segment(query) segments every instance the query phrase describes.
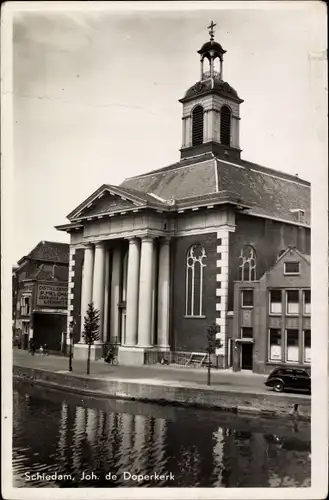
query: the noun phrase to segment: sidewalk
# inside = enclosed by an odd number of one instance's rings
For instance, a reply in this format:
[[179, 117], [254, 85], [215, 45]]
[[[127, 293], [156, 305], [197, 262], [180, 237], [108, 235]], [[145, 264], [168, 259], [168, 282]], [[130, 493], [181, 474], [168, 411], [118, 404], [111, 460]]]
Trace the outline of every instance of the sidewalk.
[[272, 392], [264, 386], [265, 376], [234, 373], [229, 370], [212, 370], [211, 385], [207, 386], [207, 369], [192, 369], [155, 366], [135, 367], [113, 366], [101, 361], [91, 362], [90, 375], [86, 374], [86, 361], [73, 361], [73, 371], [69, 373], [69, 359], [52, 355], [46, 356], [37, 354], [33, 356], [25, 351], [13, 350], [13, 375], [15, 379], [40, 384], [86, 396], [136, 400], [163, 404], [215, 408], [219, 410], [245, 414], [257, 414], [263, 416], [274, 416], [291, 417], [309, 420], [311, 411], [311, 399], [306, 395]]
[[[166, 384], [175, 385], [192, 386], [199, 385], [204, 386], [207, 382], [207, 369], [203, 368], [196, 369], [162, 366], [158, 365], [141, 367], [113, 366], [104, 362], [103, 360], [90, 363], [90, 378], [114, 380], [156, 383], [160, 385]], [[268, 391], [264, 385], [267, 376], [257, 374], [240, 372], [236, 373], [231, 370], [221, 370], [211, 369], [211, 386], [214, 390], [217, 388], [244, 392], [249, 391], [260, 393], [267, 393]], [[33, 356], [26, 351], [15, 349], [13, 351], [13, 364], [17, 366], [41, 369], [53, 372], [68, 373], [69, 358], [65, 357], [50, 355], [48, 356], [37, 354]], [[76, 360], [73, 359], [72, 363], [73, 369], [72, 375], [86, 376], [86, 361]]]

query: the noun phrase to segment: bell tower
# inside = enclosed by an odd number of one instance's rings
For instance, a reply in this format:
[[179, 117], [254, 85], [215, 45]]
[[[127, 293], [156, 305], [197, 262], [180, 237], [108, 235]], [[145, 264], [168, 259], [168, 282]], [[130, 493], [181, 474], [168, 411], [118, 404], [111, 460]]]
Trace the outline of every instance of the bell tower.
[[184, 97], [178, 101], [183, 104], [181, 159], [208, 152], [211, 152], [217, 156], [225, 159], [236, 160], [240, 158], [239, 132], [240, 110], [240, 105], [243, 101], [229, 84], [223, 80], [223, 57], [226, 52], [219, 43], [214, 40], [214, 27], [217, 25], [212, 22], [208, 28], [210, 40], [204, 44], [198, 52], [200, 56], [200, 80], [187, 90]]

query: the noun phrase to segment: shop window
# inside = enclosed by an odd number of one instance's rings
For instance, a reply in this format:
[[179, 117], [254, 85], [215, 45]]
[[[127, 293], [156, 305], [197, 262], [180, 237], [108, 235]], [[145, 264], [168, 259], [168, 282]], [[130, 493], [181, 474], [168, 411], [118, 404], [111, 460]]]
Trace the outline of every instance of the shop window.
[[253, 247], [249, 245], [245, 245], [241, 250], [239, 258], [239, 277], [240, 281], [256, 281], [256, 253]]
[[286, 332], [286, 361], [291, 362], [298, 362], [299, 360], [299, 331], [296, 329], [287, 329]]
[[286, 314], [289, 315], [298, 315], [299, 313], [299, 291], [297, 290], [287, 290], [286, 295]]
[[253, 307], [253, 290], [242, 290], [241, 293], [241, 304], [243, 308], [248, 308]]
[[307, 329], [309, 330], [304, 330], [304, 362], [307, 363], [311, 363], [311, 330]]
[[242, 327], [241, 330], [241, 337], [244, 339], [252, 339], [253, 337], [253, 328], [251, 327]]
[[282, 339], [281, 330], [279, 329], [275, 329], [271, 328], [269, 331], [269, 360], [272, 361], [281, 361], [282, 357]]
[[197, 244], [190, 247], [187, 253], [186, 262], [186, 306], [185, 315], [188, 317], [203, 317], [203, 270], [206, 265], [204, 262], [206, 255], [203, 245]]
[[300, 271], [300, 263], [298, 262], [285, 262], [284, 265], [284, 274], [287, 275], [299, 275]]
[[270, 314], [282, 315], [282, 290], [278, 289], [276, 290], [274, 289], [269, 291], [269, 306]]
[[304, 290], [303, 293], [303, 314], [306, 315], [310, 315], [311, 313], [311, 290]]

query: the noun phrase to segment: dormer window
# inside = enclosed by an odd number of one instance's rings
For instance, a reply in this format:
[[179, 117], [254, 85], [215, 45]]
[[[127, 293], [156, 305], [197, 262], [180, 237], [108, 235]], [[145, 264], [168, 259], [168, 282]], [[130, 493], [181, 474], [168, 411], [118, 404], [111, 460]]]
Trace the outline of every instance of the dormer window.
[[301, 223], [305, 223], [305, 210], [298, 208], [296, 209], [291, 209], [290, 212], [295, 214], [296, 216], [297, 221]]
[[284, 274], [287, 275], [299, 275], [300, 273], [300, 263], [298, 262], [285, 262], [284, 265]]
[[305, 221], [305, 211], [303, 210], [299, 210], [298, 213], [298, 221], [302, 223], [306, 222]]
[[203, 107], [199, 105], [194, 108], [194, 109], [192, 113], [192, 145], [194, 146], [203, 144], [203, 116], [204, 114]]

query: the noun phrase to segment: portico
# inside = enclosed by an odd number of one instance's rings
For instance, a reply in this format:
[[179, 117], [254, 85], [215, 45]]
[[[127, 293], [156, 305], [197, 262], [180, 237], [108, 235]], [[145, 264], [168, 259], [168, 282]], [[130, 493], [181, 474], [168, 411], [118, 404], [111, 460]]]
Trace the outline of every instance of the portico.
[[147, 235], [140, 236], [134, 235], [127, 238], [89, 242], [82, 246], [84, 253], [82, 277], [80, 340], [74, 347], [74, 356], [78, 358], [86, 357], [86, 346], [83, 338], [84, 318], [89, 303], [93, 302], [100, 313], [100, 326], [99, 339], [92, 348], [92, 358], [97, 359], [102, 356], [102, 345], [108, 341], [120, 344], [119, 351], [119, 364], [126, 364], [143, 365], [145, 349], [160, 348], [164, 350], [169, 349], [170, 238]]

